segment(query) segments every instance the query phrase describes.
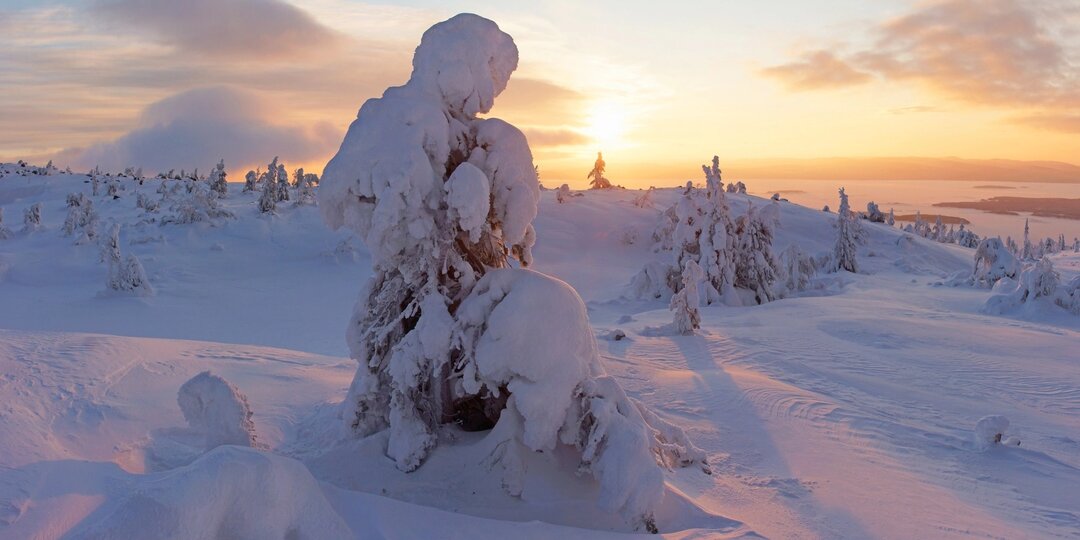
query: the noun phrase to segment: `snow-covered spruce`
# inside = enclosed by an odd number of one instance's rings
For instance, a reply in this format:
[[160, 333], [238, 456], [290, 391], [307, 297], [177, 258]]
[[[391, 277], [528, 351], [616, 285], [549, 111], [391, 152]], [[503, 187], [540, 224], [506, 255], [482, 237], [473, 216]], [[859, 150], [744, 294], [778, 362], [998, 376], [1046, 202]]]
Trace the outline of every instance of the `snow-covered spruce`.
[[590, 189], [609, 189], [613, 187], [610, 181], [604, 176], [606, 164], [602, 157], [602, 153], [598, 152], [597, 158], [594, 164], [594, 168], [588, 173], [586, 178], [590, 181]]
[[23, 231], [26, 232], [32, 232], [40, 230], [42, 228], [41, 219], [41, 214], [42, 206], [40, 202], [33, 204], [24, 211], [23, 224], [24, 222]]
[[135, 255], [130, 254], [125, 258], [121, 254], [119, 238], [120, 225], [113, 223], [108, 236], [104, 238], [101, 247], [102, 260], [107, 263], [107, 287], [110, 291], [138, 296], [152, 296], [154, 291], [139, 260]]
[[[706, 190], [688, 189], [675, 206], [676, 225], [673, 234], [676, 267], [680, 270], [685, 267], [685, 261], [692, 260], [698, 264], [705, 273], [704, 289], [705, 301], [709, 304], [721, 302], [727, 305], [741, 305], [741, 301], [735, 289], [737, 232], [729, 210], [724, 192], [718, 157], [714, 156], [711, 166], [702, 165], [706, 178]], [[677, 282], [682, 283], [681, 274]]]
[[3, 220], [3, 208], [0, 208], [0, 240], [8, 239], [13, 236], [13, 232], [9, 228], [4, 225]]
[[886, 217], [875, 202], [871, 201], [867, 204], [866, 220], [877, 223], [882, 223], [886, 222]]
[[752, 292], [757, 305], [777, 299], [778, 295], [774, 290], [774, 285], [780, 274], [780, 265], [772, 251], [773, 231], [779, 212], [776, 202], [771, 202], [763, 212], [756, 212], [752, 204], [748, 202], [748, 211], [736, 221], [738, 240], [736, 255], [736, 268], [735, 287]]
[[246, 397], [238, 388], [221, 377], [213, 374], [209, 371], [204, 371], [184, 383], [178, 391], [177, 402], [190, 428], [204, 437], [204, 450], [208, 451], [221, 445], [233, 445], [249, 447], [257, 447], [257, 440], [251, 410]]
[[76, 236], [76, 244], [84, 244], [94, 241], [97, 236], [98, 216], [94, 208], [92, 200], [81, 193], [68, 195], [67, 202], [69, 210], [61, 230], [65, 236]]
[[285, 202], [290, 200], [289, 190], [290, 186], [289, 177], [286, 169], [283, 164], [278, 164], [275, 175], [276, 181], [276, 188], [275, 195], [276, 202]]
[[1003, 314], [1028, 303], [1033, 303], [1042, 299], [1051, 301], [1055, 300], [1060, 278], [1059, 274], [1055, 271], [1049, 258], [1044, 257], [1035, 263], [1025, 266], [1016, 280], [1006, 279], [999, 280], [993, 290], [995, 294], [988, 299], [985, 305], [985, 311], [992, 314]]
[[571, 191], [568, 185], [565, 183], [555, 190], [556, 199], [558, 203], [562, 204], [567, 202], [572, 196]]
[[224, 160], [222, 158], [212, 171], [208, 179], [211, 194], [218, 198], [223, 198], [227, 197], [228, 191], [227, 175], [224, 164]]
[[258, 208], [261, 213], [272, 214], [276, 213], [276, 205], [278, 200], [277, 177], [277, 163], [278, 157], [275, 156], [273, 160], [268, 167], [268, 171], [261, 176], [259, 182], [261, 186], [260, 196], [258, 200]]
[[682, 289], [671, 298], [669, 309], [674, 312], [673, 329], [678, 333], [684, 335], [690, 335], [700, 328], [699, 295], [698, 284], [704, 280], [704, 273], [698, 265], [692, 260], [687, 260], [682, 272]]
[[781, 253], [780, 261], [783, 278], [782, 287], [784, 296], [795, 294], [809, 288], [812, 280], [818, 268], [814, 258], [804, 253], [793, 243]]
[[850, 208], [845, 190], [841, 187], [839, 191], [840, 205], [837, 212], [837, 239], [834, 250], [831, 271], [843, 270], [854, 273], [858, 271], [856, 256], [857, 233], [855, 220]]
[[250, 192], [254, 192], [258, 182], [258, 173], [253, 170], [249, 170], [245, 176], [245, 181], [242, 193]]
[[602, 504], [641, 526], [650, 527], [652, 513], [663, 492], [663, 479], [656, 459], [683, 464], [704, 458], [675, 428], [653, 425], [600, 368], [596, 345], [580, 297], [565, 283], [525, 269], [508, 269], [513, 260], [523, 267], [530, 265], [540, 187], [525, 135], [502, 120], [477, 116], [490, 110], [518, 63], [518, 52], [511, 38], [490, 20], [462, 13], [427, 30], [415, 53], [410, 81], [364, 103], [338, 151], [325, 168], [317, 198], [324, 218], [332, 228], [349, 227], [369, 248], [375, 269], [356, 307], [346, 338], [359, 367], [341, 410], [346, 425], [360, 437], [388, 429], [387, 455], [405, 472], [419, 467], [438, 441], [439, 425], [454, 422], [467, 429], [497, 428], [489, 435], [507, 438], [502, 461], [511, 479], [522, 474], [513, 449], [545, 450], [559, 443], [576, 446], [581, 453], [581, 467], [599, 479]]
[[1010, 251], [1005, 247], [1000, 238], [986, 238], [979, 243], [976, 249], [972, 279], [976, 286], [991, 288], [1002, 278], [1016, 279], [1019, 269], [1019, 263]]

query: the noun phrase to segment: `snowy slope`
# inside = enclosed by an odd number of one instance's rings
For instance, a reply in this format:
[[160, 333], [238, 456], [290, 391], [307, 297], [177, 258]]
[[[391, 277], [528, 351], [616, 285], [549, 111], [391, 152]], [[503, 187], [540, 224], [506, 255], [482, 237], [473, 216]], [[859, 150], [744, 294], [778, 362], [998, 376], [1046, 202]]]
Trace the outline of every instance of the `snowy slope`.
[[[68, 192], [90, 192], [86, 176], [0, 177], [0, 207], [15, 236], [0, 245], [0, 538], [110, 537], [145, 528], [191, 537], [183, 513], [151, 511], [168, 507], [200, 512], [215, 535], [263, 536], [245, 515], [274, 515], [268, 527], [322, 536], [409, 538], [602, 537], [628, 532], [625, 522], [594, 507], [596, 485], [573, 475], [573, 462], [557, 454], [532, 456], [523, 499], [507, 497], [484, 460], [491, 452], [481, 434], [446, 430], [456, 444], [441, 445], [422, 468], [406, 476], [382, 455], [381, 437], [342, 442], [332, 404], [342, 399], [356, 364], [345, 356], [344, 326], [371, 263], [364, 248], [336, 249], [346, 236], [328, 231], [312, 207], [283, 207], [275, 218], [258, 215], [254, 197], [234, 186], [224, 206], [238, 217], [218, 224], [140, 225], [134, 190], [154, 195], [155, 182], [130, 186], [118, 199], [94, 198], [102, 219], [123, 223], [122, 248], [140, 257], [157, 292], [147, 299], [104, 295], [106, 269], [95, 246], [78, 246], [60, 234]], [[981, 313], [989, 290], [934, 285], [971, 268], [973, 250], [917, 239], [907, 243], [894, 229], [866, 223], [870, 241], [858, 251], [863, 274], [827, 275], [813, 294], [748, 308], [703, 307], [703, 332], [694, 336], [662, 336], [645, 330], [671, 322], [665, 303], [624, 298], [628, 281], [654, 254], [649, 237], [659, 212], [679, 195], [675, 189], [657, 191], [655, 209], [634, 207], [635, 191], [590, 192], [559, 205], [552, 191], [542, 192], [535, 268], [571, 283], [587, 302], [607, 368], [632, 395], [683, 426], [710, 456], [714, 475], [692, 469], [667, 472], [668, 493], [656, 521], [671, 538], [763, 536], [787, 538], [1066, 537], [1080, 535], [1080, 323], [1056, 307], [1004, 318]], [[186, 426], [175, 399], [182, 382], [209, 368], [248, 395], [259, 439], [281, 457], [227, 446], [199, 458], [200, 439]], [[832, 249], [834, 215], [783, 202], [777, 248], [795, 243], [811, 255]], [[971, 433], [977, 419], [988, 414], [1005, 414], [1023, 445], [978, 452]], [[22, 210], [42, 201], [45, 231], [19, 234]], [[1080, 256], [1061, 253], [1054, 262], [1064, 278], [1080, 273]], [[740, 212], [756, 197], [728, 195], [732, 210]], [[214, 491], [221, 481], [234, 487], [209, 500], [189, 495]], [[602, 339], [616, 327], [628, 333], [621, 342]]]

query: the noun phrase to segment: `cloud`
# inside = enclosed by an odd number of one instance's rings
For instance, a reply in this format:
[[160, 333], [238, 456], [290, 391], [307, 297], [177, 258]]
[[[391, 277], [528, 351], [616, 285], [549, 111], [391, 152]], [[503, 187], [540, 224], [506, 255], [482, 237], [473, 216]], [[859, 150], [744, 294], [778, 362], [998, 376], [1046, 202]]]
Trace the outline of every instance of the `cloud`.
[[1016, 117], [1011, 120], [1015, 123], [1030, 126], [1046, 130], [1080, 134], [1080, 114], [1060, 114], [1042, 113]]
[[309, 129], [279, 125], [268, 120], [270, 108], [257, 95], [224, 86], [188, 90], [149, 105], [140, 114], [135, 128], [113, 141], [95, 144], [85, 149], [68, 149], [57, 155], [57, 162], [84, 168], [99, 166], [107, 170], [117, 170], [129, 166], [136, 166], [155, 171], [193, 167], [199, 165], [210, 166], [220, 158], [233, 167], [262, 163], [277, 154], [287, 161], [304, 161], [326, 157], [342, 137], [339, 131], [324, 125]]
[[577, 145], [586, 143], [589, 139], [584, 135], [576, 131], [568, 129], [525, 128], [524, 133], [529, 143], [530, 147], [551, 147]]
[[842, 56], [827, 50], [814, 51], [791, 63], [764, 69], [765, 74], [779, 79], [792, 88], [802, 90], [852, 85], [865, 82], [866, 78], [851, 74], [871, 74], [887, 81], [913, 81], [958, 100], [975, 104], [1013, 106], [1075, 106], [1080, 103], [1080, 71], [1070, 57], [1064, 37], [1073, 14], [1056, 1], [1028, 2], [1017, 0], [942, 0], [921, 4], [911, 13], [876, 26], [871, 32], [872, 47]]
[[867, 73], [854, 68], [831, 52], [826, 50], [808, 52], [796, 61], [763, 69], [762, 74], [780, 81], [790, 89], [799, 90], [809, 90], [850, 86], [867, 82], [871, 80], [871, 76]]
[[209, 57], [240, 58], [272, 58], [324, 51], [328, 47], [337, 44], [341, 38], [337, 33], [321, 24], [306, 12], [282, 0], [97, 0], [88, 7], [91, 13], [108, 25], [115, 25], [125, 31], [135, 30], [148, 33], [161, 42], [182, 51]]

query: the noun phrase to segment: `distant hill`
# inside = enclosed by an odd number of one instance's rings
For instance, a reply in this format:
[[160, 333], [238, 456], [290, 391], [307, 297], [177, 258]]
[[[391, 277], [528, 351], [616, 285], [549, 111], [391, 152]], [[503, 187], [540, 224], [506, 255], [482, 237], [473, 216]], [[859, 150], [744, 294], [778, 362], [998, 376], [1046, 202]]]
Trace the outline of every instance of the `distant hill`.
[[881, 180], [927, 180], [1080, 183], [1080, 166], [1062, 162], [1048, 161], [1027, 161], [996, 159], [986, 160], [953, 158], [895, 157], [878, 157], [874, 158], [835, 158], [730, 160], [722, 165], [729, 178], [774, 179], [825, 179], [848, 180], [870, 179]]

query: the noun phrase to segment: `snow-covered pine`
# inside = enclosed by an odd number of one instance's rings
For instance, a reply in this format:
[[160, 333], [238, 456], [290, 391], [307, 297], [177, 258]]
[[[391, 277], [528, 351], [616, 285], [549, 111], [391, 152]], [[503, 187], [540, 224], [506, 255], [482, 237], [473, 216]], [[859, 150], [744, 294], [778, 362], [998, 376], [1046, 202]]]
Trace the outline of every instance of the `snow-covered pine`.
[[604, 175], [606, 164], [602, 157], [602, 152], [598, 152], [597, 158], [594, 164], [594, 168], [587, 174], [587, 177], [590, 181], [590, 189], [608, 189], [612, 187], [612, 185], [608, 179], [604, 177]]
[[1029, 221], [1026, 217], [1025, 222], [1022, 251], [1020, 258], [1025, 261], [1032, 260], [1034, 259], [1034, 248], [1030, 240], [1030, 234]]
[[41, 212], [42, 206], [40, 202], [33, 204], [24, 211], [24, 217], [23, 221], [24, 225], [23, 230], [25, 232], [31, 232], [40, 230], [42, 226], [41, 221]]
[[556, 199], [558, 203], [562, 204], [567, 202], [571, 196], [571, 192], [568, 184], [565, 183], [555, 190]]
[[[704, 287], [705, 301], [709, 304], [720, 302], [733, 306], [742, 305], [735, 288], [737, 234], [735, 225], [731, 218], [724, 191], [718, 157], [714, 156], [711, 166], [707, 165], [702, 166], [706, 179], [706, 190], [689, 188], [675, 205], [676, 224], [672, 236], [676, 267], [681, 271], [688, 259], [697, 263], [705, 273]], [[680, 274], [678, 284], [682, 281]]]
[[[276, 172], [273, 174], [268, 173], [265, 172], [260, 183], [261, 187], [260, 196], [258, 200], [258, 207], [260, 212], [266, 214], [273, 214], [276, 212], [277, 192]], [[272, 166], [276, 163], [278, 157], [275, 157]], [[276, 167], [270, 170], [277, 171]]]
[[208, 451], [222, 445], [232, 445], [248, 447], [258, 447], [257, 440], [251, 409], [246, 396], [234, 385], [209, 371], [204, 371], [184, 383], [178, 391], [177, 402], [190, 428], [203, 436], [203, 450]]
[[699, 306], [700, 300], [698, 286], [705, 278], [704, 273], [698, 264], [692, 260], [687, 260], [682, 271], [682, 288], [672, 296], [669, 309], [674, 312], [673, 327], [676, 332], [683, 335], [692, 335], [700, 326], [700, 317]]
[[752, 203], [748, 203], [747, 212], [736, 221], [738, 240], [736, 252], [735, 279], [736, 288], [752, 291], [757, 305], [777, 299], [777, 295], [774, 291], [774, 286], [780, 275], [780, 266], [772, 251], [772, 244], [774, 235], [772, 218], [767, 214], [763, 216], [756, 212]]
[[290, 200], [289, 190], [290, 186], [289, 176], [283, 164], [279, 164], [276, 173], [276, 190], [275, 194], [276, 202], [285, 202]]
[[839, 190], [840, 205], [837, 214], [837, 239], [834, 250], [831, 270], [835, 272], [840, 270], [844, 270], [854, 273], [858, 271], [856, 256], [856, 245], [857, 241], [853, 215], [849, 207], [848, 198], [842, 186]]
[[222, 158], [209, 175], [209, 183], [211, 195], [217, 198], [226, 198], [228, 193], [227, 174], [225, 170], [224, 160]]
[[[985, 305], [986, 312], [993, 314], [1001, 314], [1019, 307], [1024, 304], [1034, 302], [1041, 298], [1054, 299], [1060, 282], [1060, 277], [1049, 258], [1043, 257], [1035, 263], [1025, 266], [1016, 280], [1002, 280], [994, 290], [995, 294], [988, 299]], [[1003, 283], [1007, 287], [1000, 287]]]
[[866, 219], [872, 222], [879, 223], [883, 223], [886, 221], [886, 217], [880, 210], [878, 206], [875, 202], [871, 201], [867, 203], [867, 208]]
[[652, 186], [634, 198], [633, 203], [636, 207], [643, 208], [652, 208], [653, 206], [652, 196], [656, 188]]
[[3, 220], [3, 209], [4, 208], [0, 207], [0, 240], [8, 239], [12, 237], [13, 233], [9, 228], [4, 225]]
[[259, 175], [253, 170], [249, 170], [245, 176], [245, 183], [242, 192], [254, 192], [257, 184]]
[[98, 216], [93, 205], [93, 201], [82, 193], [75, 195], [68, 195], [69, 210], [62, 228], [64, 236], [77, 236], [76, 244], [84, 244], [93, 241], [97, 236]]
[[[489, 111], [518, 64], [517, 47], [491, 20], [463, 13], [428, 29], [415, 52], [410, 81], [364, 103], [337, 153], [326, 166], [317, 199], [324, 218], [332, 228], [347, 227], [367, 244], [375, 268], [348, 326], [347, 341], [359, 368], [341, 410], [344, 422], [360, 437], [387, 429], [387, 455], [405, 472], [419, 467], [437, 442], [439, 425], [453, 421], [468, 429], [494, 428], [488, 436], [505, 438], [495, 459], [504, 466], [508, 480], [523, 477], [521, 453], [569, 445], [581, 452], [580, 469], [599, 480], [601, 504], [640, 526], [655, 528], [651, 517], [663, 493], [663, 478], [657, 462], [687, 464], [705, 458], [673, 427], [656, 424], [604, 374], [583, 302], [573, 289], [559, 280], [511, 265], [529, 266], [535, 237], [532, 225], [541, 193], [527, 140], [518, 129], [499, 119], [477, 117]], [[519, 482], [506, 482], [512, 494]]]
[[146, 276], [141, 263], [135, 255], [129, 254], [126, 258], [122, 258], [119, 240], [120, 226], [114, 222], [108, 235], [103, 241], [101, 248], [102, 258], [108, 265], [107, 282], [107, 288], [112, 291], [140, 296], [151, 296], [154, 292]]
[[885, 223], [891, 227], [895, 225], [895, 216], [894, 211], [891, 207], [890, 210], [885, 222]]
[[1016, 279], [1019, 269], [1019, 263], [1010, 251], [1005, 246], [999, 238], [986, 238], [978, 244], [975, 255], [972, 279], [976, 286], [991, 288], [1002, 278]]
[[783, 279], [783, 296], [791, 295], [806, 290], [810, 285], [813, 278], [817, 271], [817, 265], [812, 257], [803, 253], [796, 244], [792, 244], [780, 254], [780, 261]]

